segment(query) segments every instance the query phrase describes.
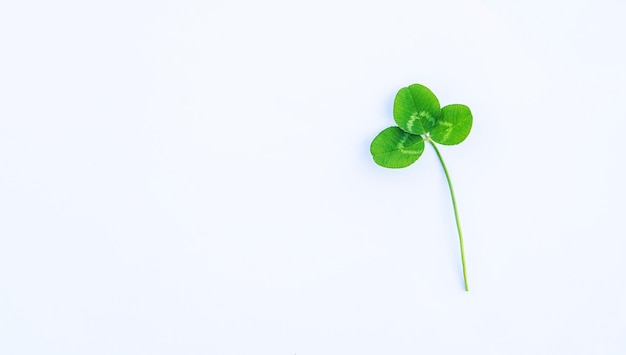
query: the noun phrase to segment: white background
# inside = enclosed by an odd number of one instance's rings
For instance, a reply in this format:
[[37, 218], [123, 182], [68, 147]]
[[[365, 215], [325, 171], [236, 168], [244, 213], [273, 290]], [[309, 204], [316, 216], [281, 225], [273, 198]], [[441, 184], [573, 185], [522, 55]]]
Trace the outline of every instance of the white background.
[[[421, 354], [626, 354], [626, 265], [624, 135], [626, 80], [626, 5], [620, 1], [551, 0], [385, 1], [69, 1], [3, 1], [0, 10], [0, 354], [254, 354], [258, 355]], [[429, 146], [415, 166], [394, 171], [374, 165], [368, 145], [377, 132], [393, 124], [392, 103], [398, 88], [420, 82], [433, 90], [443, 104], [464, 103], [474, 111], [474, 127], [468, 139], [459, 146], [441, 148], [455, 185], [465, 237], [470, 293], [463, 290], [458, 244], [449, 194], [437, 158]]]

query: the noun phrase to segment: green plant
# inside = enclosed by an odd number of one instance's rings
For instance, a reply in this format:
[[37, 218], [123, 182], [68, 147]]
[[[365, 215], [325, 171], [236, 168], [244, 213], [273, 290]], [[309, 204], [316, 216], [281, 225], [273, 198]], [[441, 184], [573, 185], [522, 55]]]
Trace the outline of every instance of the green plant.
[[469, 292], [462, 233], [454, 191], [448, 171], [441, 154], [435, 142], [444, 145], [455, 145], [461, 143], [469, 135], [473, 120], [471, 112], [467, 106], [460, 104], [452, 104], [440, 108], [440, 102], [430, 89], [420, 84], [414, 84], [399, 90], [394, 101], [393, 116], [397, 125], [385, 129], [378, 134], [371, 143], [370, 150], [374, 160], [378, 165], [388, 168], [404, 168], [414, 163], [422, 154], [427, 142], [433, 147], [443, 168], [451, 195], [457, 229], [459, 237], [461, 257], [465, 290]]

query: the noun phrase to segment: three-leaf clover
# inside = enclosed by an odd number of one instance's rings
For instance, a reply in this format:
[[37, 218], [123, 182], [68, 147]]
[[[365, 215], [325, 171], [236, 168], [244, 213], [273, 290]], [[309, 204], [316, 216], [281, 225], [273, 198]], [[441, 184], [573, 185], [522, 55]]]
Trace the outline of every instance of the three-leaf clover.
[[460, 104], [451, 104], [441, 108], [439, 101], [430, 89], [420, 84], [414, 84], [399, 90], [394, 101], [393, 116], [397, 126], [386, 128], [377, 135], [371, 143], [370, 150], [374, 160], [378, 165], [388, 168], [404, 168], [414, 163], [422, 154], [427, 142], [433, 147], [442, 165], [451, 195], [459, 238], [465, 290], [469, 290], [468, 286], [462, 234], [454, 192], [448, 171], [435, 142], [444, 145], [455, 145], [464, 141], [470, 132], [473, 120], [471, 112], [467, 106]]

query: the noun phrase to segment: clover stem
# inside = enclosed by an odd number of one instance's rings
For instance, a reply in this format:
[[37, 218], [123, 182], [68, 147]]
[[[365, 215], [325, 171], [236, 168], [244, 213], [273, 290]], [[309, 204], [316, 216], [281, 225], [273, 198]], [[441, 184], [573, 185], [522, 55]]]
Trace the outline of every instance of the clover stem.
[[466, 291], [469, 291], [467, 279], [463, 239], [455, 196], [452, 184], [447, 168], [441, 155], [437, 147], [429, 137], [426, 137], [426, 139], [431, 145], [434, 149], [439, 159], [444, 171], [450, 191], [455, 217], [459, 238], [462, 265], [465, 288]]

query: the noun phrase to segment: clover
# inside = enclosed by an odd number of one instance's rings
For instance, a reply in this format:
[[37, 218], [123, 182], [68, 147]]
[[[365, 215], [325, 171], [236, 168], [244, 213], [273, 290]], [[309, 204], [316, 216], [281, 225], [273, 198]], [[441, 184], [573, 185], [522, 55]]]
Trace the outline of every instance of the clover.
[[386, 168], [404, 168], [414, 163], [422, 154], [425, 148], [425, 142], [429, 143], [437, 154], [446, 178], [452, 201], [459, 240], [465, 290], [469, 292], [462, 233], [454, 191], [448, 170], [436, 143], [444, 145], [456, 145], [464, 141], [469, 134], [472, 126], [473, 118], [469, 107], [461, 104], [453, 104], [441, 107], [438, 99], [431, 90], [421, 84], [413, 84], [398, 91], [394, 101], [393, 116], [397, 126], [388, 127], [379, 133], [373, 140], [369, 148], [375, 163]]

